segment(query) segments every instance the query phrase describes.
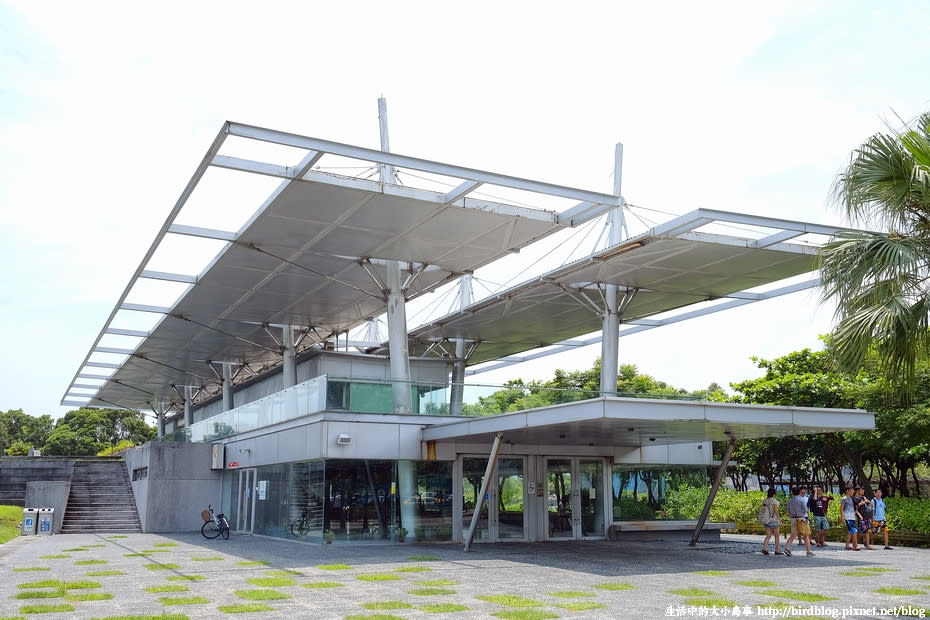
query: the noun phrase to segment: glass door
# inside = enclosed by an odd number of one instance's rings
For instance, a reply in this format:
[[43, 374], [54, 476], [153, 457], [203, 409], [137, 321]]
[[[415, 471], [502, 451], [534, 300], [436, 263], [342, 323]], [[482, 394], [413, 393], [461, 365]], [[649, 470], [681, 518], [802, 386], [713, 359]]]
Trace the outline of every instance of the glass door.
[[548, 539], [570, 539], [575, 538], [573, 507], [574, 503], [572, 465], [572, 458], [548, 458], [546, 462]]
[[474, 537], [474, 542], [497, 542], [503, 540], [525, 539], [525, 521], [524, 516], [525, 492], [525, 459], [521, 457], [499, 457], [494, 479], [490, 481], [484, 498], [478, 498], [487, 466], [487, 458], [475, 457], [463, 457], [463, 506], [462, 527], [463, 535], [467, 536], [476, 508], [480, 506], [479, 515]]
[[548, 535], [549, 540], [571, 540], [589, 538], [603, 538], [605, 534], [605, 499], [603, 491], [604, 475], [604, 461], [600, 458], [561, 457], [546, 459], [546, 480]]
[[243, 469], [238, 471], [239, 476], [238, 483], [236, 522], [236, 532], [243, 533], [251, 534], [253, 530], [256, 477], [256, 470], [253, 468]]

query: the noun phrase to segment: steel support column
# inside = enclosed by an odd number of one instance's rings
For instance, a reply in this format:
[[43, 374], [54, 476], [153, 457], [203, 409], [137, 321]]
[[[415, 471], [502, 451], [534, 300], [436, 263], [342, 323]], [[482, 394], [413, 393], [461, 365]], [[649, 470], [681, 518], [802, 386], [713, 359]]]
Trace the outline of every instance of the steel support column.
[[[620, 317], [618, 309], [618, 287], [614, 284], [606, 284], [605, 291], [605, 305], [602, 325], [600, 390], [601, 396], [616, 395], [617, 391], [617, 380], [619, 365], [619, 331]], [[626, 229], [625, 216], [621, 205], [611, 210], [608, 219], [608, 248], [618, 244], [623, 240], [623, 234]], [[622, 186], [622, 166], [623, 144], [617, 143], [615, 151], [614, 194], [620, 198]]]
[[294, 327], [285, 325], [282, 329], [283, 335], [282, 339], [283, 353], [283, 387], [288, 388], [297, 385], [296, 351], [293, 328]]
[[224, 411], [230, 411], [233, 407], [232, 378], [232, 363], [223, 361], [222, 364], [223, 375], [222, 386], [223, 408]]
[[159, 439], [163, 438], [165, 435], [165, 408], [163, 400], [158, 399], [155, 403], [155, 411], [157, 423], [157, 435]]
[[[461, 415], [463, 410], [464, 386], [466, 364], [465, 359], [466, 341], [462, 339], [455, 339], [455, 353], [457, 360], [453, 365], [450, 399], [450, 414], [456, 416]], [[473, 274], [467, 273], [460, 278], [460, 309], [464, 309], [472, 303], [472, 284]]]
[[698, 540], [709, 513], [712, 504], [721, 484], [727, 468], [730, 459], [735, 449], [737, 443], [735, 438], [731, 436], [730, 440], [724, 452], [720, 466], [717, 471], [709, 494], [704, 507], [696, 525], [694, 533], [688, 546], [695, 546]]
[[185, 428], [189, 430], [193, 423], [192, 406], [192, 393], [193, 391], [192, 386], [186, 385], [184, 387], [184, 422]]
[[497, 432], [496, 436], [492, 445], [489, 459], [472, 518], [465, 540], [465, 544], [464, 551], [468, 552], [472, 543], [480, 512], [486, 496], [491, 479], [496, 469], [497, 459], [499, 452], [502, 439], [502, 432]]

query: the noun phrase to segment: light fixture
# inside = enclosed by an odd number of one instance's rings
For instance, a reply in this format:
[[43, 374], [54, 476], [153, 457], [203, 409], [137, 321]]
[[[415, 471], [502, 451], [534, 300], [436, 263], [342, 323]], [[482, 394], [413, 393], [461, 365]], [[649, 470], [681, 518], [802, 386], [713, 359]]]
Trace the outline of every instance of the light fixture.
[[346, 433], [338, 434], [336, 441], [337, 445], [343, 446], [348, 445], [352, 443], [352, 436]]

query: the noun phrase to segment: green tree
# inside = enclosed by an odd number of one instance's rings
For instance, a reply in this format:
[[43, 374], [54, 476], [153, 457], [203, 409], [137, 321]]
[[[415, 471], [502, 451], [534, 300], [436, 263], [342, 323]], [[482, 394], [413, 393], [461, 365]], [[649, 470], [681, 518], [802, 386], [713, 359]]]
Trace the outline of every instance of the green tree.
[[57, 422], [43, 449], [43, 453], [48, 455], [69, 456], [94, 455], [107, 447], [116, 445], [123, 440], [128, 440], [138, 445], [154, 438], [157, 431], [145, 421], [142, 413], [134, 410], [81, 408], [69, 412]]
[[18, 454], [25, 455], [30, 447], [42, 448], [46, 442], [54, 426], [54, 420], [48, 415], [34, 417], [25, 413], [20, 409], [0, 412], [0, 454], [14, 455]]
[[930, 143], [930, 113], [925, 113], [901, 129], [873, 135], [853, 152], [850, 163], [838, 177], [833, 188], [833, 197], [853, 222], [887, 228], [889, 234], [853, 233], [838, 234], [824, 249], [821, 256], [822, 299], [836, 301], [838, 321], [833, 332], [833, 341], [838, 359], [846, 369], [858, 369], [874, 346], [878, 352], [884, 377], [902, 384], [908, 394], [913, 385], [916, 361], [930, 350], [928, 315], [930, 308]]

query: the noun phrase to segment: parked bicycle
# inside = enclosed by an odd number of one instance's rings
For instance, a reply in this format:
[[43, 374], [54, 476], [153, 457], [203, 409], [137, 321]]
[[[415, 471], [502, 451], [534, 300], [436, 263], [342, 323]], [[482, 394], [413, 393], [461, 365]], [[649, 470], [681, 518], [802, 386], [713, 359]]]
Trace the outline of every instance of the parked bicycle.
[[290, 524], [289, 529], [292, 535], [296, 537], [305, 537], [311, 532], [311, 519], [308, 508], [304, 508], [301, 517]]
[[202, 527], [202, 535], [208, 539], [213, 539], [221, 535], [227, 540], [229, 539], [230, 531], [228, 522], [224, 514], [215, 514], [212, 505], [208, 505], [208, 509], [201, 512], [204, 523]]

